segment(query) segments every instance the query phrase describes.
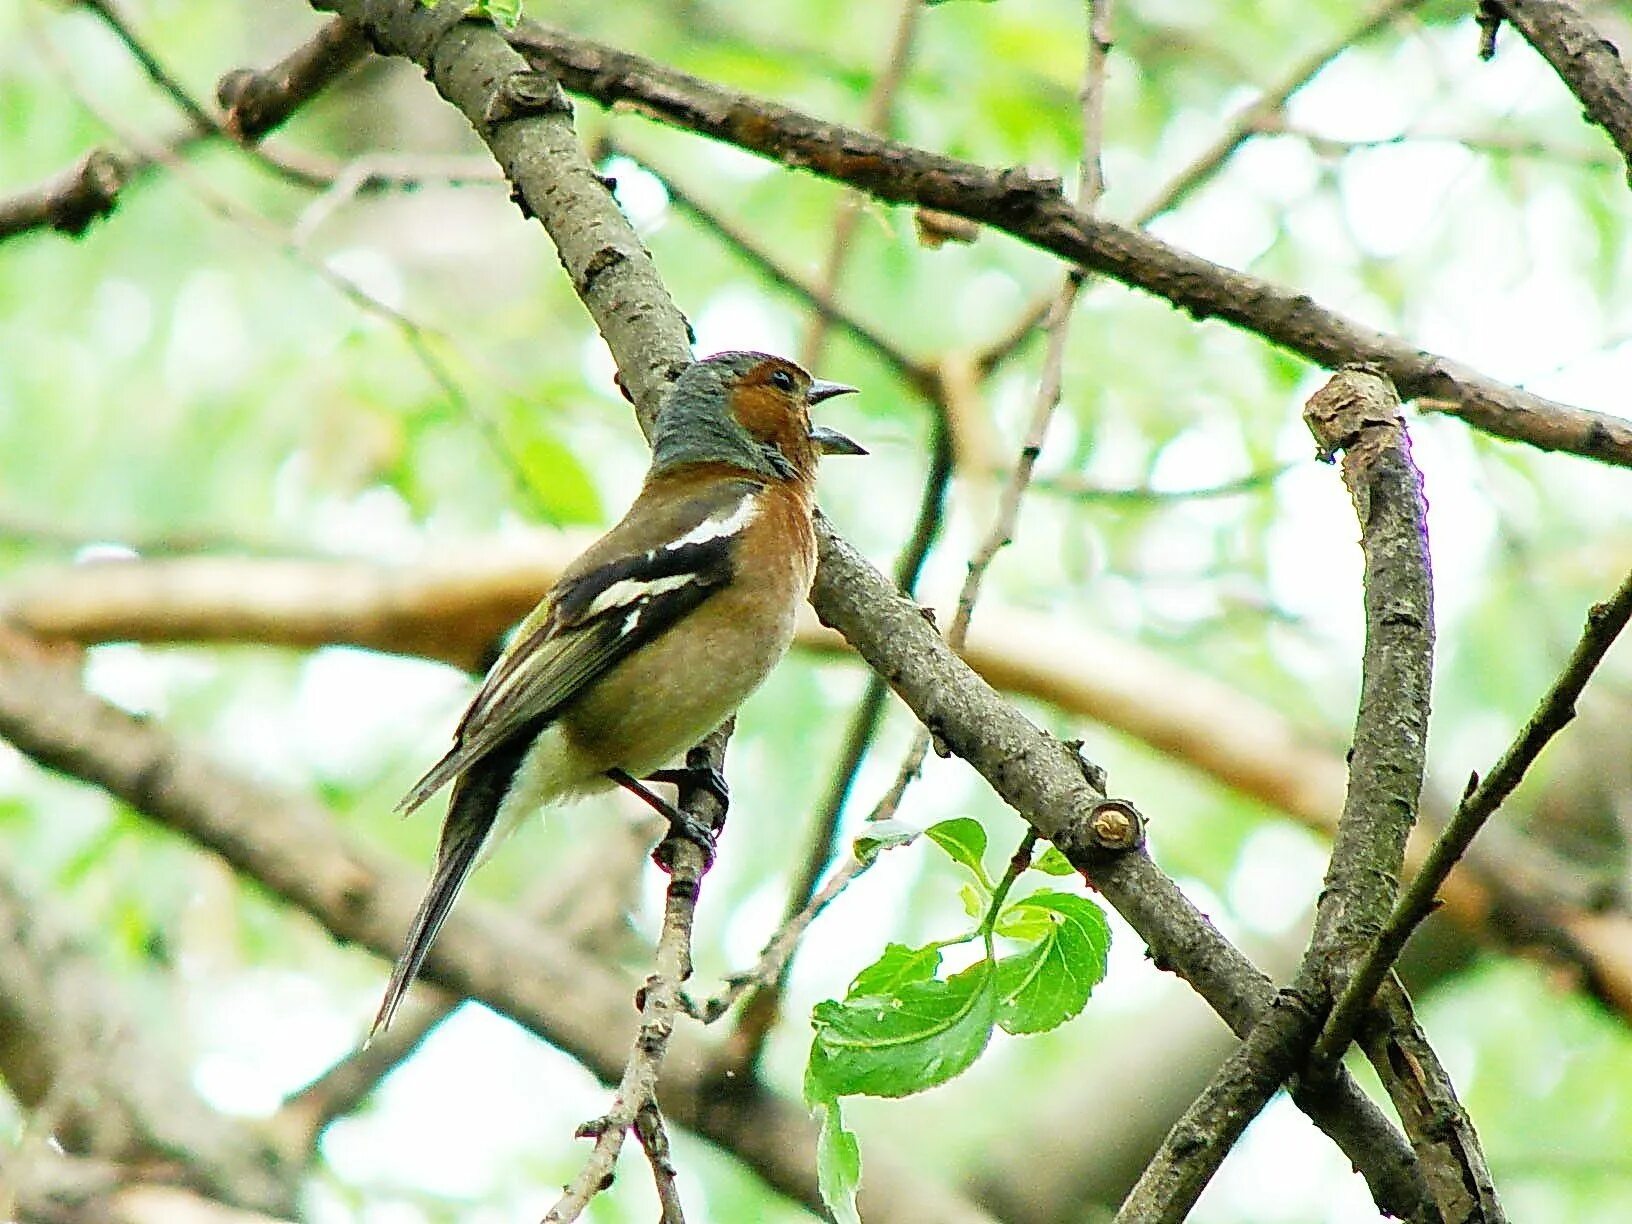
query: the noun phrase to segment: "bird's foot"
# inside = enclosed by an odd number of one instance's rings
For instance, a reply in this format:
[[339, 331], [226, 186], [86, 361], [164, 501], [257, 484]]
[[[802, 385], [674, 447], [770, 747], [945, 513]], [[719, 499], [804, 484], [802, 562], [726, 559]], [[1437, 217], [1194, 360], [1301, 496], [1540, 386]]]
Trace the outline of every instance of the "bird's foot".
[[[671, 839], [678, 838], [694, 844], [702, 854], [704, 872], [711, 867], [716, 856], [716, 831], [710, 824], [668, 802], [621, 768], [606, 771], [609, 778], [644, 801], [669, 822], [669, 832], [653, 853], [654, 861], [665, 870], [672, 871], [672, 863], [664, 852], [664, 845]], [[652, 780], [667, 780], [654, 775]]]
[[689, 842], [698, 848], [703, 857], [705, 873], [714, 863], [717, 848], [716, 832], [710, 824], [680, 809], [673, 809], [669, 817], [670, 825], [667, 836], [654, 852], [654, 860], [667, 871], [673, 867], [664, 851], [664, 846], [669, 840], [677, 838]]
[[722, 772], [709, 764], [701, 767], [686, 766], [660, 769], [648, 775], [644, 781], [672, 784], [680, 788], [683, 796], [687, 788], [702, 789], [715, 798], [723, 812], [730, 807], [730, 789]]

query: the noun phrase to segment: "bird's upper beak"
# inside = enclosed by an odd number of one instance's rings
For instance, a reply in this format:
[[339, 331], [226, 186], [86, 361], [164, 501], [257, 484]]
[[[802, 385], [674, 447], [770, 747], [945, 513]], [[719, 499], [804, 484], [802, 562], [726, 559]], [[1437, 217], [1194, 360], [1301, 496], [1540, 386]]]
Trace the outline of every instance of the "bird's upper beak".
[[816, 404], [837, 396], [845, 394], [856, 393], [858, 389], [850, 385], [819, 379], [812, 379], [806, 397], [810, 404]]
[[[867, 455], [867, 450], [845, 435], [829, 427], [817, 425], [811, 429], [809, 437], [824, 455]], [[815, 404], [840, 395], [856, 393], [858, 389], [850, 385], [819, 379], [813, 379], [807, 392], [807, 402]]]

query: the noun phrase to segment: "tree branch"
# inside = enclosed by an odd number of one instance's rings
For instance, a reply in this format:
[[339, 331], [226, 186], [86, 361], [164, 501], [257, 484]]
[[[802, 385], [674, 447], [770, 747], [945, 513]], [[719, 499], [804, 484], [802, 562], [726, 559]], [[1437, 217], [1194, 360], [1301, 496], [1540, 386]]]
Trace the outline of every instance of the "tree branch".
[[[521, 540], [482, 541], [406, 567], [330, 559], [191, 557], [46, 567], [0, 587], [0, 619], [36, 635], [89, 645], [108, 641], [253, 643], [300, 648], [340, 644], [434, 659], [474, 670], [495, 639], [527, 612], [589, 538], [541, 530]], [[1016, 609], [992, 608], [974, 625], [962, 656], [987, 683], [1112, 727], [1329, 837], [1343, 796], [1344, 763], [1275, 710], [1136, 642]], [[1580, 984], [1623, 1017], [1632, 1018], [1632, 919], [1622, 911], [1584, 911], [1580, 899], [1546, 891], [1547, 878], [1517, 880], [1505, 857], [1473, 853], [1458, 863], [1438, 892], [1447, 917], [1488, 943], [1556, 961], [1561, 953], [1579, 973]], [[846, 653], [843, 639], [806, 618], [796, 643], [805, 650]], [[1419, 828], [1408, 847], [1408, 866], [1421, 864], [1431, 839]]]
[[359, 27], [338, 17], [326, 23], [314, 36], [266, 70], [238, 69], [221, 76], [215, 93], [229, 134], [241, 142], [255, 142], [287, 120], [296, 109], [370, 54]]
[[1563, 669], [1521, 731], [1484, 780], [1473, 774], [1467, 791], [1452, 818], [1435, 841], [1424, 862], [1403, 891], [1376, 942], [1343, 991], [1314, 1049], [1315, 1059], [1334, 1060], [1346, 1046], [1367, 1003], [1413, 933], [1432, 910], [1437, 893], [1482, 827], [1513, 791], [1550, 740], [1575, 717], [1575, 703], [1606, 653], [1632, 617], [1632, 579], [1630, 575], [1608, 601], [1590, 608], [1584, 632]]
[[[1425, 767], [1432, 656], [1432, 596], [1426, 530], [1426, 507], [1393, 388], [1373, 370], [1344, 370], [1310, 399], [1304, 416], [1325, 458], [1343, 450], [1343, 475], [1356, 505], [1365, 559], [1366, 642], [1348, 788], [1311, 941], [1292, 986], [1279, 995], [1269, 1017], [1252, 1032], [1174, 1127], [1116, 1217], [1124, 1223], [1182, 1221], [1246, 1127], [1300, 1064], [1335, 991], [1339, 990], [1393, 902], [1410, 827], [1414, 821]], [[1441, 1204], [1445, 1220], [1462, 1220]]]
[[1480, 56], [1488, 60], [1494, 52], [1497, 28], [1503, 19], [1512, 24], [1550, 65], [1581, 104], [1588, 119], [1605, 131], [1625, 162], [1628, 181], [1632, 184], [1632, 78], [1615, 45], [1604, 37], [1573, 5], [1559, 0], [1485, 0], [1480, 6], [1480, 23], [1486, 33]]
[[[181, 130], [148, 142], [175, 155], [228, 134], [247, 144], [253, 144], [317, 94], [367, 52], [354, 25], [332, 21], [311, 40], [265, 71], [238, 70], [225, 76], [218, 87], [219, 99], [228, 112], [219, 126], [183, 91], [184, 107], [195, 120]], [[96, 148], [72, 168], [35, 187], [0, 200], [0, 241], [46, 226], [72, 237], [79, 237], [92, 222], [112, 212], [125, 185], [156, 168], [159, 160], [142, 152], [118, 152]], [[129, 32], [105, 2], [96, 7], [123, 39]], [[269, 153], [268, 157], [284, 171], [291, 169]]]
[[725, 141], [784, 164], [852, 185], [888, 202], [926, 206], [987, 224], [1082, 267], [1159, 296], [1198, 319], [1219, 318], [1329, 368], [1361, 361], [1381, 366], [1406, 398], [1424, 399], [1486, 432], [1544, 449], [1563, 451], [1623, 466], [1632, 466], [1632, 424], [1618, 417], [1558, 403], [1513, 387], [1321, 306], [1305, 294], [1213, 263], [1136, 229], [1086, 215], [1063, 199], [1058, 182], [1015, 169], [995, 171], [813, 118], [782, 105], [725, 89], [665, 66], [538, 23], [524, 23], [509, 36], [534, 64], [554, 74], [564, 86], [609, 106], [621, 104], [649, 118]]

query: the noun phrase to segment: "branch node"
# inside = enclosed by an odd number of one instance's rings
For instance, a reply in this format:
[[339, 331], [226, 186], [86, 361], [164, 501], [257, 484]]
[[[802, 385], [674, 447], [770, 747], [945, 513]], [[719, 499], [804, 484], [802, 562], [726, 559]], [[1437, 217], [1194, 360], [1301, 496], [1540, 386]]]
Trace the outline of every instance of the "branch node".
[[611, 1115], [602, 1115], [579, 1124], [574, 1133], [574, 1137], [580, 1139], [597, 1139], [618, 1123]]
[[1398, 396], [1388, 375], [1377, 366], [1364, 363], [1344, 366], [1306, 402], [1304, 418], [1317, 443], [1317, 456], [1324, 462], [1331, 462], [1338, 453], [1352, 450], [1360, 445], [1370, 431], [1398, 428], [1403, 422]]
[[1074, 820], [1053, 839], [1055, 845], [1073, 861], [1082, 858], [1097, 859], [1136, 850], [1143, 846], [1145, 821], [1135, 806], [1125, 799], [1109, 798], [1093, 804], [1083, 815]]
[[129, 170], [126, 164], [117, 154], [105, 149], [93, 149], [66, 178], [71, 187], [58, 195], [51, 217], [52, 228], [71, 237], [79, 237], [95, 221], [110, 214], [116, 205], [118, 195], [128, 179]]
[[532, 70], [520, 70], [512, 73], [502, 81], [492, 95], [482, 113], [483, 124], [490, 129], [504, 123], [527, 117], [551, 114], [572, 114], [572, 107], [555, 78], [546, 73]]
[[1496, 51], [1497, 37], [1504, 15], [1501, 5], [1493, 0], [1485, 0], [1479, 5], [1475, 20], [1479, 31], [1478, 57], [1487, 62], [1492, 59]]
[[1038, 201], [1063, 197], [1063, 182], [1060, 177], [1050, 172], [1025, 166], [1008, 167], [998, 175], [998, 184], [1001, 192], [1015, 203], [1029, 205]]
[[1097, 804], [1090, 811], [1086, 825], [1096, 846], [1109, 851], [1120, 852], [1136, 849], [1144, 842], [1144, 819], [1133, 804], [1123, 799], [1107, 799]]

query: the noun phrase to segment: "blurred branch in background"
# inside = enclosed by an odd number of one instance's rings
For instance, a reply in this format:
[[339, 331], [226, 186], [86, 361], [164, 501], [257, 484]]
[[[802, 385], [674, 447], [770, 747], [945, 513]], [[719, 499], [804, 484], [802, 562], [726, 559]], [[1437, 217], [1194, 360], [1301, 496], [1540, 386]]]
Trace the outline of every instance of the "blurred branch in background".
[[[226, 112], [221, 120], [213, 118], [160, 68], [109, 2], [90, 5], [116, 32], [193, 120], [181, 131], [146, 141], [150, 151], [91, 150], [75, 167], [28, 191], [0, 200], [0, 241], [45, 226], [77, 238], [95, 220], [112, 212], [124, 187], [160, 165], [152, 149], [179, 156], [217, 138], [238, 140], [249, 148], [368, 53], [356, 26], [340, 20], [329, 21], [314, 38], [265, 71], [239, 70], [222, 79], [219, 98]], [[311, 184], [321, 180], [311, 171], [263, 150], [261, 160], [274, 169]]]
[[[325, 809], [301, 797], [260, 789], [189, 750], [159, 726], [132, 716], [85, 692], [71, 669], [35, 659], [30, 643], [9, 633], [0, 640], [0, 735], [44, 765], [103, 787], [309, 914], [341, 941], [364, 945], [382, 957], [393, 957], [422, 887], [417, 872], [385, 862], [342, 841]], [[632, 1022], [631, 980], [575, 948], [568, 936], [472, 899], [453, 914], [426, 962], [425, 978], [447, 990], [479, 999], [572, 1055], [605, 1081], [621, 1074]], [[804, 1108], [758, 1083], [740, 1079], [724, 1097], [713, 1089], [718, 1052], [684, 1029], [677, 1036], [660, 1097], [669, 1116], [730, 1149], [778, 1188], [814, 1207], [820, 1203], [813, 1161], [813, 1131]], [[950, 1192], [886, 1159], [869, 1162], [870, 1218], [916, 1220], [927, 1206], [937, 1219], [979, 1221], [985, 1215]]]
[[[441, 556], [410, 567], [354, 561], [202, 557], [45, 567], [0, 586], [0, 618], [44, 639], [75, 642], [248, 643], [305, 649], [347, 645], [437, 660], [470, 671], [495, 639], [530, 609], [587, 541], [587, 536], [538, 531], [522, 539], [450, 548]], [[1048, 702], [1068, 714], [1102, 723], [1328, 836], [1344, 790], [1342, 757], [1263, 702], [1134, 641], [1015, 608], [990, 608], [972, 629], [963, 657], [994, 688]], [[1510, 841], [1490, 853], [1478, 846], [1452, 872], [1439, 894], [1447, 916], [1481, 941], [1538, 956], [1632, 1022], [1632, 916], [1621, 906], [1588, 901], [1561, 875], [1529, 871], [1532, 850]], [[839, 636], [810, 620], [801, 625], [797, 646], [824, 654], [848, 654]], [[1427, 850], [1428, 832], [1417, 830], [1408, 848], [1407, 869], [1414, 870]]]
[[1143, 227], [1184, 204], [1202, 187], [1211, 180], [1246, 142], [1267, 129], [1267, 125], [1284, 122], [1285, 109], [1292, 96], [1311, 82], [1341, 54], [1386, 28], [1396, 19], [1418, 7], [1424, 0], [1379, 0], [1360, 15], [1354, 24], [1339, 29], [1328, 42], [1322, 43], [1289, 68], [1280, 79], [1243, 108], [1207, 148], [1159, 190], [1137, 213], [1133, 223]]
[[[18, 884], [11, 862], [0, 862], [0, 1075], [23, 1106], [37, 1114], [37, 1138], [12, 1156], [0, 1176], [0, 1213], [8, 1216], [7, 1199], [26, 1202], [39, 1191], [34, 1166], [54, 1153], [119, 1165], [116, 1188], [130, 1182], [188, 1187], [231, 1206], [286, 1215], [294, 1211], [298, 1165], [286, 1159], [256, 1124], [222, 1115], [197, 1096], [175, 1050], [144, 1024], [86, 938], [73, 930], [69, 916]], [[4, 649], [16, 649], [8, 634]]]
[[[893, 135], [896, 99], [909, 70], [921, 13], [926, 7], [921, 0], [900, 0], [895, 28], [881, 66], [870, 89], [863, 114], [863, 128], [884, 135]], [[862, 198], [849, 194], [840, 201], [834, 215], [827, 251], [818, 275], [815, 301], [836, 301], [846, 264], [854, 249], [853, 239], [863, 206]], [[830, 320], [820, 309], [810, 316], [799, 351], [799, 362], [809, 370], [819, 367]]]

